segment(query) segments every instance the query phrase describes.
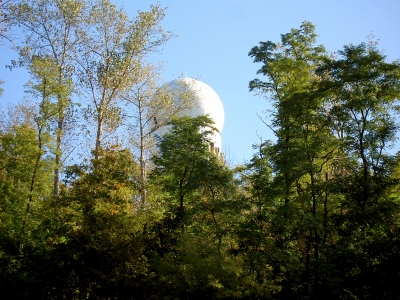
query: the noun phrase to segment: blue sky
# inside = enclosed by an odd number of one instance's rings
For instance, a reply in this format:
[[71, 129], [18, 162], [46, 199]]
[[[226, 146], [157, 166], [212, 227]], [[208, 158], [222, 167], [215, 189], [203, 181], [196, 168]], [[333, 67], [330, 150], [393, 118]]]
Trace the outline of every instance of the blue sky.
[[[379, 41], [379, 48], [384, 50], [389, 62], [400, 58], [400, 0], [382, 0], [378, 1], [358, 0], [301, 0], [249, 0], [245, 1], [229, 0], [161, 0], [157, 2], [163, 7], [167, 6], [165, 19], [162, 25], [166, 30], [173, 31], [178, 37], [168, 42], [164, 47], [162, 53], [151, 57], [152, 61], [165, 61], [163, 76], [166, 82], [183, 75], [199, 79], [214, 89], [222, 100], [225, 111], [225, 123], [222, 135], [222, 147], [228, 159], [233, 163], [242, 163], [251, 158], [253, 153], [252, 144], [259, 143], [260, 139], [274, 139], [273, 135], [257, 116], [257, 114], [269, 120], [265, 110], [270, 107], [267, 100], [254, 95], [248, 91], [248, 82], [257, 77], [256, 72], [260, 65], [254, 64], [248, 54], [249, 50], [259, 42], [270, 40], [276, 42], [280, 41], [280, 35], [289, 32], [291, 28], [298, 28], [305, 19], [316, 25], [316, 31], [319, 36], [318, 43], [324, 45], [328, 51], [335, 51], [350, 43], [356, 44], [367, 41], [367, 36], [372, 32]], [[0, 103], [17, 102], [23, 97], [23, 85], [29, 78], [25, 70], [8, 70], [4, 66], [18, 56], [5, 46], [1, 47], [0, 66], [0, 78], [7, 83], [3, 86], [6, 92], [0, 99]], [[151, 4], [158, 3], [150, 0], [127, 1], [114, 1], [118, 5], [122, 5], [132, 18], [138, 10], [148, 10]]]

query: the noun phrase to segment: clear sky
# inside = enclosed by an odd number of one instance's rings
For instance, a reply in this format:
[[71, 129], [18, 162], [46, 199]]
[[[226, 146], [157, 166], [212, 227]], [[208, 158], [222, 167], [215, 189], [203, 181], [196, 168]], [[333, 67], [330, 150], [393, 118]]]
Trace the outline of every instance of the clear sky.
[[[179, 36], [166, 44], [161, 54], [151, 57], [152, 60], [165, 62], [163, 75], [166, 82], [183, 75], [199, 79], [213, 88], [222, 100], [225, 111], [225, 123], [222, 135], [222, 149], [231, 163], [242, 163], [251, 158], [253, 153], [252, 144], [259, 143], [261, 139], [274, 139], [273, 135], [257, 116], [257, 114], [268, 120], [268, 114], [264, 111], [269, 108], [268, 101], [248, 92], [248, 82], [257, 77], [256, 72], [260, 65], [254, 64], [248, 54], [249, 50], [259, 42], [270, 40], [277, 43], [280, 39], [280, 35], [289, 32], [291, 28], [298, 28], [304, 20], [312, 22], [316, 27], [316, 31], [319, 36], [318, 43], [324, 45], [328, 51], [335, 51], [350, 43], [357, 44], [367, 41], [367, 36], [372, 32], [380, 42], [378, 48], [384, 49], [389, 62], [400, 58], [400, 0], [246, 0], [162, 0], [157, 1], [163, 8], [167, 6], [165, 19], [161, 26]], [[0, 48], [0, 78], [7, 83], [2, 87], [7, 91], [0, 99], [0, 103], [15, 102], [23, 98], [23, 85], [29, 78], [24, 70], [16, 70], [10, 71], [4, 67], [17, 55], [8, 49], [7, 45]], [[144, 11], [157, 2], [149, 0], [123, 1], [118, 0], [116, 5], [122, 5], [130, 16], [134, 16], [138, 9]]]

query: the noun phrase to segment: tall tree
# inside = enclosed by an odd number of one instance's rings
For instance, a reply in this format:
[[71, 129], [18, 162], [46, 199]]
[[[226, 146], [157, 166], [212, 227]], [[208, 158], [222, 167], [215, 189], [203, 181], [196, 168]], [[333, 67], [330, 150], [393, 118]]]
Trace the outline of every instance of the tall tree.
[[149, 53], [157, 51], [172, 35], [168, 32], [163, 30], [160, 24], [164, 16], [164, 10], [158, 6], [152, 6], [149, 12], [140, 12], [136, 18], [130, 20], [124, 11], [118, 9], [108, 1], [97, 1], [92, 8], [90, 22], [93, 30], [91, 35], [86, 38], [83, 54], [79, 60], [81, 72], [81, 84], [91, 104], [88, 107], [89, 117], [95, 122], [95, 145], [94, 154], [96, 158], [103, 144], [103, 138], [105, 131], [112, 133], [121, 125], [121, 101], [126, 97], [126, 93], [137, 82], [142, 81], [141, 77], [147, 65], [144, 60]]
[[194, 104], [194, 95], [182, 81], [172, 90], [169, 84], [160, 85], [159, 71], [157, 67], [151, 64], [148, 64], [143, 66], [136, 80], [129, 91], [124, 98], [128, 105], [126, 112], [130, 119], [133, 119], [134, 123], [128, 123], [131, 143], [133, 147], [140, 164], [141, 174], [141, 203], [146, 204], [146, 188], [147, 176], [150, 160], [156, 149], [154, 138], [155, 134], [165, 131], [165, 128], [172, 119]]
[[[388, 154], [386, 149], [394, 141], [397, 127], [393, 118], [399, 93], [400, 66], [398, 62], [389, 63], [385, 62], [385, 56], [378, 50], [374, 44], [366, 44], [344, 46], [343, 50], [338, 51], [339, 59], [326, 59], [324, 64], [318, 69], [319, 73], [324, 79], [319, 85], [320, 91], [327, 91], [331, 97], [333, 104], [330, 114], [337, 122], [342, 124], [343, 135], [342, 140], [343, 148], [348, 156], [354, 157], [361, 171], [363, 184], [366, 189], [372, 172], [376, 176], [383, 172]], [[364, 190], [362, 198], [366, 201], [368, 197], [368, 191]]]
[[263, 64], [258, 73], [266, 76], [269, 81], [254, 80], [250, 82], [250, 89], [265, 93], [272, 99], [275, 110], [270, 128], [274, 131], [277, 137], [277, 144], [264, 146], [275, 175], [270, 187], [275, 187], [273, 193], [277, 196], [278, 214], [273, 217], [281, 220], [276, 222], [274, 230], [282, 232], [282, 236], [276, 240], [277, 246], [283, 251], [293, 251], [297, 259], [304, 260], [305, 276], [303, 284], [306, 288], [312, 278], [308, 278], [312, 261], [319, 259], [320, 248], [325, 244], [327, 235], [326, 229], [328, 198], [326, 187], [328, 179], [328, 165], [333, 159], [337, 144], [330, 130], [330, 119], [323, 111], [328, 99], [322, 96], [316, 89], [316, 85], [320, 79], [314, 72], [327, 56], [324, 47], [315, 45], [317, 36], [314, 31], [314, 25], [308, 22], [303, 22], [299, 29], [292, 29], [290, 33], [282, 35], [280, 43], [264, 42], [250, 51], [249, 55], [254, 58], [254, 62], [259, 62]]
[[229, 245], [233, 242], [229, 234], [235, 216], [234, 209], [235, 188], [233, 184], [233, 172], [226, 167], [221, 157], [210, 151], [210, 135], [214, 130], [212, 120], [205, 116], [199, 116], [195, 118], [186, 117], [176, 118], [170, 122], [170, 130], [162, 136], [158, 137], [158, 146], [159, 152], [153, 159], [155, 165], [150, 174], [150, 182], [158, 188], [164, 203], [164, 216], [145, 231], [147, 248], [146, 252], [153, 263], [151, 267], [157, 274], [157, 280], [162, 293], [168, 293], [177, 297], [192, 298], [200, 295], [212, 298], [219, 297], [223, 286], [228, 291], [238, 292], [237, 288], [239, 264], [229, 253]]
[[[69, 86], [74, 74], [74, 60], [76, 59], [77, 49], [82, 40], [82, 35], [87, 31], [83, 29], [87, 15], [86, 11], [87, 7], [85, 2], [79, 0], [75, 1], [63, 0], [52, 1], [40, 0], [28, 1], [22, 0], [16, 2], [11, 9], [13, 18], [17, 25], [21, 26], [25, 35], [25, 39], [20, 47], [18, 46], [21, 56], [21, 64], [30, 65], [33, 57], [47, 57], [51, 59], [56, 67], [56, 78], [58, 86]], [[62, 168], [63, 146], [64, 137], [67, 133], [68, 112], [71, 107], [71, 102], [72, 90], [68, 88], [60, 89], [54, 100], [57, 105], [57, 117], [55, 117], [55, 127], [53, 132], [56, 141], [54, 179], [54, 195], [58, 196], [59, 192], [60, 173]]]
[[[381, 234], [393, 236], [397, 229], [390, 225], [397, 217], [398, 210], [390, 192], [396, 181], [391, 178], [394, 159], [387, 153], [387, 147], [395, 136], [396, 128], [392, 114], [399, 91], [399, 66], [397, 62], [387, 64], [383, 55], [372, 45], [347, 46], [339, 53], [340, 59], [328, 57], [321, 46], [314, 46], [315, 40], [314, 26], [306, 21], [300, 28], [282, 36], [281, 43], [266, 42], [252, 49], [250, 53], [254, 60], [264, 64], [258, 72], [268, 77], [266, 82], [257, 79], [250, 82], [250, 89], [259, 91], [273, 100], [274, 110], [271, 128], [277, 136], [276, 144], [264, 143], [260, 149], [260, 155], [255, 157], [250, 165], [250, 200], [254, 205], [250, 212], [250, 219], [243, 224], [240, 231], [242, 242], [241, 247], [251, 268], [261, 282], [269, 277], [281, 282], [282, 290], [276, 296], [286, 298], [296, 295], [301, 298], [316, 297], [329, 293], [336, 295], [348, 290], [358, 297], [370, 297], [356, 289], [352, 281], [372, 287], [371, 283], [363, 282], [356, 274], [350, 274], [356, 267], [361, 273], [372, 272], [371, 263], [377, 256], [362, 256], [361, 253], [372, 252], [370, 243], [366, 242], [356, 246], [351, 234], [357, 235], [359, 239], [367, 241], [366, 235]], [[337, 275], [342, 260], [346, 260], [340, 252], [355, 258], [355, 263], [349, 263], [348, 273]], [[272, 272], [265, 272], [253, 266], [266, 263], [271, 266]], [[390, 273], [377, 266], [376, 271], [385, 276]], [[344, 278], [353, 278], [342, 285], [337, 283]], [[390, 206], [393, 212], [391, 216], [385, 215]], [[249, 227], [254, 234], [248, 236]], [[377, 238], [383, 244], [388, 241]]]
[[281, 170], [282, 177], [285, 187], [285, 202], [289, 203], [292, 186], [303, 171], [300, 165], [302, 161], [293, 154], [299, 150], [298, 142], [302, 142], [312, 130], [318, 128], [318, 123], [314, 126], [310, 123], [317, 120], [311, 119], [318, 108], [318, 98], [307, 95], [313, 88], [312, 84], [317, 79], [314, 73], [315, 68], [326, 54], [323, 46], [315, 46], [317, 36], [314, 31], [314, 25], [308, 22], [304, 22], [299, 29], [292, 29], [290, 33], [282, 35], [281, 43], [261, 42], [259, 46], [253, 47], [248, 56], [254, 57], [254, 62], [263, 64], [257, 73], [264, 75], [269, 79], [265, 82], [258, 79], [252, 80], [249, 85], [251, 91], [257, 91], [270, 97], [276, 110], [273, 114], [272, 127], [278, 139], [277, 150], [283, 155], [275, 161], [275, 167]]
[[[319, 84], [319, 90], [332, 100], [330, 115], [341, 128], [340, 150], [338, 160], [346, 162], [339, 165], [339, 169], [335, 176], [341, 195], [340, 208], [334, 216], [338, 231], [338, 241], [327, 255], [338, 264], [346, 265], [341, 276], [350, 278], [344, 283], [342, 288], [359, 298], [374, 298], [378, 297], [393, 298], [398, 297], [398, 292], [392, 285], [381, 283], [382, 278], [399, 278], [389, 266], [399, 260], [399, 256], [385, 251], [389, 248], [399, 249], [398, 228], [399, 212], [398, 195], [392, 192], [398, 185], [398, 179], [395, 174], [396, 163], [397, 158], [390, 154], [390, 149], [394, 142], [398, 127], [395, 121], [395, 115], [400, 95], [400, 65], [398, 61], [386, 62], [386, 58], [374, 43], [356, 45], [348, 45], [338, 52], [338, 58], [327, 58], [318, 71], [323, 80]], [[334, 285], [331, 289], [338, 289]], [[338, 271], [343, 267], [337, 267]]]

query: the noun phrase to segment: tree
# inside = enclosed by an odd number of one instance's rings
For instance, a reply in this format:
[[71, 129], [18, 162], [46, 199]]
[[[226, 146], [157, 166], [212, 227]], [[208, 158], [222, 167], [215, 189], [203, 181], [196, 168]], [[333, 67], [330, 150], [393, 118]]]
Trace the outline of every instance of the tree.
[[319, 84], [319, 90], [327, 95], [333, 103], [330, 113], [335, 125], [340, 124], [341, 132], [339, 160], [349, 162], [341, 165], [341, 172], [336, 172], [336, 177], [342, 197], [340, 203], [340, 209], [333, 217], [337, 226], [339, 238], [329, 254], [332, 260], [346, 267], [342, 276], [352, 278], [343, 283], [343, 288], [359, 298], [374, 298], [378, 297], [395, 298], [398, 294], [393, 285], [378, 283], [384, 277], [398, 278], [388, 265], [398, 261], [398, 256], [387, 252], [387, 248], [398, 249], [397, 226], [399, 215], [398, 196], [393, 193], [393, 188], [398, 186], [398, 178], [394, 175], [397, 162], [397, 158], [390, 154], [389, 149], [393, 145], [398, 128], [395, 121], [396, 108], [400, 94], [400, 65], [397, 61], [389, 63], [374, 43], [345, 46], [339, 53], [339, 58], [327, 58], [317, 71], [323, 79]]
[[[337, 144], [330, 130], [330, 120], [323, 110], [329, 103], [318, 91], [316, 85], [320, 79], [314, 71], [327, 56], [323, 46], [315, 46], [317, 36], [314, 31], [314, 25], [308, 22], [303, 22], [299, 29], [292, 29], [290, 33], [281, 36], [281, 43], [261, 42], [259, 46], [252, 49], [249, 54], [255, 61], [263, 64], [258, 73], [266, 76], [269, 81], [254, 80], [250, 82], [250, 90], [259, 91], [272, 99], [275, 110], [271, 128], [277, 136], [277, 141], [274, 145], [264, 143], [262, 153], [267, 156], [274, 175], [272, 182], [264, 182], [270, 193], [263, 196], [269, 207], [276, 209], [270, 230], [276, 233], [275, 247], [284, 253], [292, 253], [285, 258], [290, 265], [293, 260], [303, 261], [304, 272], [303, 285], [307, 294], [308, 286], [315, 277], [311, 273], [313, 261], [318, 261], [321, 249], [327, 241], [327, 224], [329, 200], [327, 190], [329, 167], [333, 160]], [[281, 267], [275, 266], [277, 273]], [[292, 267], [286, 264], [287, 271]]]
[[[209, 141], [209, 135], [213, 132], [212, 121], [208, 117], [200, 116], [195, 118], [183, 117], [175, 119], [171, 122], [171, 131], [158, 138], [157, 146], [159, 150], [159, 154], [154, 156], [153, 160], [155, 165], [152, 175], [160, 183], [164, 190], [168, 192], [171, 198], [171, 204], [177, 208], [177, 219], [183, 221], [185, 213], [185, 206], [200, 185], [200, 178], [204, 178], [208, 168], [217, 158], [212, 156], [208, 149]], [[176, 164], [177, 160], [181, 163]]]
[[53, 267], [57, 277], [53, 282], [67, 290], [70, 296], [76, 296], [76, 291], [87, 294], [90, 298], [105, 297], [116, 297], [128, 300], [133, 295], [140, 297], [143, 293], [141, 280], [147, 275], [147, 260], [143, 253], [142, 236], [136, 229], [142, 227], [134, 198], [138, 191], [139, 185], [139, 166], [133, 159], [129, 150], [114, 146], [108, 149], [102, 149], [97, 158], [90, 161], [90, 163], [71, 166], [67, 171], [67, 187], [62, 193], [61, 201], [63, 205], [61, 212], [65, 223], [63, 227], [67, 227], [68, 231], [60, 230], [59, 235], [63, 234], [67, 240], [66, 246], [60, 247], [56, 245], [54, 255], [60, 259], [60, 263], [67, 264], [68, 268], [63, 269], [63, 273], [58, 272], [57, 263]]
[[[315, 39], [314, 26], [306, 21], [300, 28], [282, 36], [281, 43], [266, 42], [252, 49], [250, 53], [254, 60], [264, 64], [258, 72], [268, 77], [266, 82], [257, 79], [250, 82], [250, 89], [259, 91], [272, 99], [275, 108], [271, 128], [277, 136], [277, 143], [263, 143], [260, 147], [260, 152], [249, 165], [249, 217], [238, 232], [241, 242], [239, 249], [249, 265], [249, 272], [254, 272], [260, 284], [271, 279], [281, 283], [271, 291], [278, 297], [320, 298], [324, 295], [343, 296], [347, 293], [359, 297], [371, 297], [382, 292], [386, 295], [396, 295], [389, 289], [383, 290], [366, 278], [375, 272], [384, 276], [394, 273], [386, 269], [388, 260], [396, 261], [395, 257], [385, 252], [387, 240], [381, 236], [394, 236], [398, 229], [393, 225], [398, 217], [398, 209], [392, 189], [397, 183], [392, 174], [395, 159], [386, 152], [396, 132], [393, 114], [399, 94], [399, 66], [397, 62], [387, 64], [383, 55], [372, 45], [345, 46], [343, 50], [338, 52], [342, 58], [328, 57], [321, 46], [314, 47]], [[380, 252], [369, 242], [371, 238], [380, 244], [383, 260], [372, 267]], [[342, 271], [343, 265], [350, 266]]]
[[[51, 161], [42, 158], [44, 153], [43, 149], [46, 144], [46, 138], [40, 133], [33, 128], [22, 126], [15, 126], [2, 133], [1, 138], [1, 174], [2, 180], [1, 184], [2, 194], [1, 200], [2, 204], [2, 217], [8, 219], [9, 221], [2, 220], [3, 230], [10, 226], [6, 231], [12, 232], [13, 237], [17, 240], [25, 236], [27, 223], [32, 211], [32, 206], [39, 205], [34, 209], [39, 209], [42, 205], [41, 198], [48, 196], [48, 183], [49, 175], [46, 171], [49, 166], [51, 166]], [[10, 221], [14, 225], [9, 225]]]
[[90, 298], [115, 297], [126, 299], [142, 294], [140, 281], [147, 272], [147, 263], [142, 251], [141, 235], [136, 233], [137, 214], [134, 209], [133, 195], [137, 192], [138, 168], [129, 151], [116, 146], [101, 152], [98, 159], [68, 167], [66, 173], [65, 182], [56, 201], [51, 201], [45, 212], [38, 217], [38, 209], [35, 210], [36, 228], [32, 226], [28, 228], [35, 233], [35, 240], [24, 247], [19, 255], [13, 253], [7, 239], [1, 234], [0, 260], [2, 271], [0, 284], [2, 289], [17, 295], [21, 298], [58, 298], [81, 299], [83, 295]]
[[140, 84], [143, 79], [143, 73], [147, 72], [147, 64], [144, 60], [149, 53], [157, 51], [172, 35], [164, 30], [159, 25], [164, 16], [164, 10], [158, 6], [151, 6], [151, 10], [147, 12], [140, 12], [135, 19], [129, 20], [124, 11], [118, 9], [108, 1], [97, 1], [91, 12], [91, 24], [93, 31], [91, 35], [87, 37], [82, 56], [79, 61], [80, 65], [81, 84], [88, 98], [92, 103], [88, 108], [89, 116], [95, 123], [95, 147], [94, 154], [96, 158], [102, 146], [104, 130], [110, 133], [114, 132], [120, 125], [122, 121], [120, 101], [127, 98], [126, 94], [136, 83]]
[[[157, 275], [156, 279], [162, 294], [169, 294], [178, 297], [192, 298], [205, 295], [211, 298], [226, 295], [238, 293], [238, 272], [240, 272], [240, 265], [236, 259], [229, 254], [229, 246], [233, 242], [230, 230], [235, 218], [234, 202], [236, 190], [234, 186], [233, 173], [224, 164], [222, 159], [210, 150], [210, 135], [214, 129], [212, 120], [205, 116], [200, 116], [195, 118], [183, 117], [173, 119], [170, 124], [170, 130], [162, 136], [157, 138], [159, 153], [153, 157], [154, 167], [150, 175], [150, 183], [159, 188], [160, 197], [164, 202], [164, 216], [146, 230], [146, 254], [152, 262], [151, 267]], [[153, 188], [149, 200], [150, 202], [155, 189]]]
[[154, 143], [154, 135], [158, 132], [162, 132], [171, 120], [172, 118], [177, 116], [185, 110], [192, 106], [194, 102], [194, 96], [183, 82], [180, 82], [176, 89], [171, 90], [168, 84], [165, 84], [160, 87], [158, 83], [160, 81], [157, 68], [151, 64], [146, 64], [142, 69], [131, 89], [124, 98], [133, 109], [128, 108], [126, 113], [129, 117], [134, 119], [135, 123], [127, 125], [131, 136], [131, 143], [137, 153], [138, 161], [140, 162], [141, 176], [141, 202], [143, 206], [146, 202], [146, 195], [147, 175], [151, 156], [153, 155], [155, 150]]
[[1, 289], [7, 294], [7, 290], [19, 297], [23, 297], [24, 292], [32, 286], [21, 269], [22, 261], [28, 249], [39, 246], [43, 246], [41, 236], [44, 230], [41, 226], [41, 222], [44, 216], [49, 214], [52, 190], [52, 159], [45, 156], [45, 149], [51, 145], [51, 138], [42, 126], [35, 106], [26, 106], [20, 105], [10, 111], [13, 111], [8, 120], [0, 130], [0, 205], [1, 209], [0, 218], [0, 267], [1, 271], [0, 282]]
[[[59, 93], [59, 87], [56, 79], [57, 69], [50, 59], [42, 59], [34, 56], [29, 70], [37, 81], [37, 84], [30, 83], [31, 93], [40, 100], [39, 105], [26, 103], [9, 109], [8, 119], [2, 129], [1, 146], [4, 176], [3, 179], [4, 199], [2, 199], [2, 208], [6, 213], [4, 217], [15, 223], [11, 226], [6, 220], [2, 221], [9, 226], [11, 230], [4, 230], [3, 235], [7, 236], [17, 244], [20, 251], [24, 248], [40, 242], [37, 235], [37, 231], [40, 225], [43, 212], [51, 206], [49, 189], [51, 180], [50, 172], [54, 167], [54, 161], [50, 152], [54, 149], [54, 141], [51, 137], [49, 127], [50, 121], [57, 113], [57, 107], [50, 99]], [[14, 179], [14, 189], [10, 184]], [[9, 205], [13, 207], [10, 211]]]
[[53, 1], [37, 0], [31, 1], [21, 0], [11, 7], [12, 17], [16, 24], [22, 27], [25, 34], [25, 39], [22, 45], [16, 48], [20, 51], [21, 59], [19, 63], [23, 65], [31, 65], [34, 58], [39, 57], [45, 58], [53, 63], [55, 78], [59, 87], [64, 86], [64, 88], [59, 88], [57, 95], [54, 96], [57, 109], [57, 116], [54, 116], [55, 124], [53, 131], [56, 141], [54, 179], [54, 195], [58, 196], [59, 192], [60, 173], [62, 168], [63, 146], [64, 138], [67, 132], [70, 115], [72, 90], [71, 89], [75, 67], [74, 61], [85, 30], [85, 20], [88, 16], [86, 11], [87, 7], [83, 1], [75, 1], [63, 0]]
[[[12, 9], [15, 22], [23, 27], [26, 34], [25, 43], [19, 48], [21, 55], [21, 64], [31, 64], [33, 57], [40, 57], [52, 60], [57, 72], [58, 86], [65, 85], [64, 89], [58, 88], [59, 93], [54, 97], [58, 107], [58, 115], [55, 121], [56, 125], [54, 131], [56, 137], [57, 147], [55, 153], [56, 161], [54, 191], [58, 195], [60, 173], [64, 148], [63, 142], [65, 135], [73, 128], [70, 127], [72, 112], [72, 94], [85, 95], [90, 104], [84, 110], [84, 119], [94, 121], [95, 131], [94, 156], [101, 149], [104, 132], [111, 134], [117, 130], [123, 121], [122, 99], [126, 98], [126, 94], [146, 71], [148, 65], [145, 61], [146, 56], [152, 52], [156, 52], [172, 35], [159, 26], [164, 16], [164, 11], [158, 6], [152, 6], [149, 12], [140, 12], [135, 19], [129, 20], [125, 12], [108, 1], [98, 1], [88, 2], [63, 0], [50, 2], [42, 0], [32, 1], [20, 0]], [[77, 89], [78, 83], [81, 88], [80, 94]]]
[[[319, 85], [320, 90], [328, 91], [333, 101], [333, 105], [330, 115], [343, 125], [342, 149], [349, 155], [360, 161], [356, 163], [361, 170], [363, 186], [367, 189], [370, 172], [377, 176], [387, 167], [383, 166], [387, 161], [386, 147], [394, 142], [397, 128], [393, 119], [393, 114], [399, 94], [400, 64], [396, 62], [390, 63], [385, 62], [385, 57], [374, 44], [347, 45], [338, 54], [343, 58], [339, 59], [326, 59], [325, 64], [320, 67], [318, 71], [325, 79]], [[368, 191], [364, 191], [362, 198], [367, 202]]]

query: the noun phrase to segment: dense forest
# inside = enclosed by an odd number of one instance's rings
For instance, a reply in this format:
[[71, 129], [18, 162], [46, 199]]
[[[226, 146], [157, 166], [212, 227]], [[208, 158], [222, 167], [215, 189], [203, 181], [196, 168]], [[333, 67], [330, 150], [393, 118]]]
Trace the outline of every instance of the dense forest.
[[[400, 62], [388, 62], [374, 39], [358, 45], [348, 45], [332, 54], [318, 44], [314, 25], [307, 22], [285, 34], [276, 42], [266, 41], [250, 49], [249, 56], [260, 66], [258, 79], [250, 80], [249, 89], [270, 101], [272, 109], [264, 123], [277, 136], [275, 141], [263, 141], [254, 147], [254, 156], [246, 165], [228, 166], [223, 157], [209, 151], [209, 135], [215, 129], [209, 117], [175, 117], [192, 105], [192, 95], [183, 88], [179, 92], [168, 90], [162, 82], [159, 65], [149, 62], [149, 55], [159, 50], [173, 35], [160, 26], [165, 11], [157, 5], [131, 19], [124, 12], [106, 0], [17, 0], [0, 2], [0, 36], [2, 42], [11, 41], [20, 58], [8, 67], [25, 69], [32, 75], [25, 87], [30, 100], [4, 108], [0, 118], [0, 288], [3, 299], [400, 299], [400, 293], [400, 158], [395, 149], [400, 92]], [[166, 135], [157, 136], [157, 130], [169, 125]], [[14, 40], [15, 30], [25, 37]]]

